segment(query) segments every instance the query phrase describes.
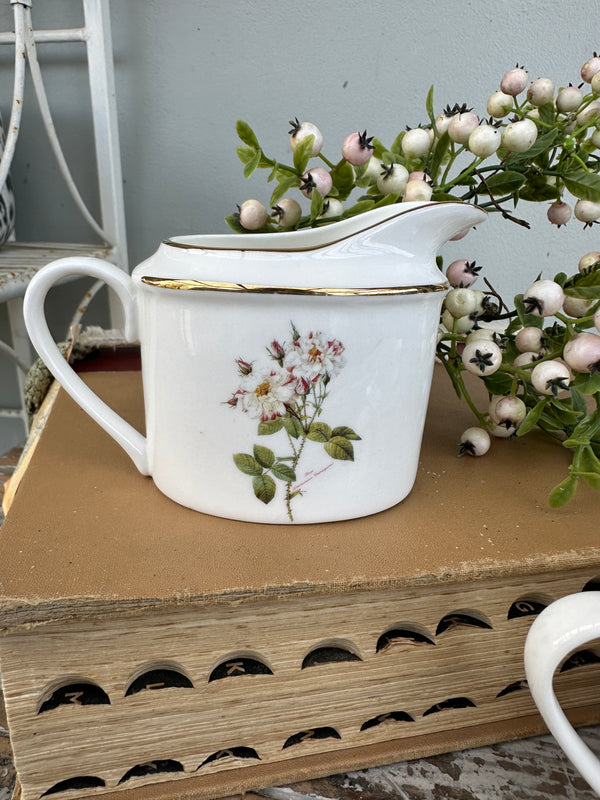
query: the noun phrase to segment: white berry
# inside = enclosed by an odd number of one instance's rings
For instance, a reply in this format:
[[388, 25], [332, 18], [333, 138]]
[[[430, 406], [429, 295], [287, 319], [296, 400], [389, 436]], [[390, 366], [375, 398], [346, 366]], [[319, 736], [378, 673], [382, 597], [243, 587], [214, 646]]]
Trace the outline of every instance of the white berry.
[[525, 311], [536, 316], [551, 316], [561, 309], [564, 299], [564, 293], [562, 287], [557, 283], [548, 279], [535, 281], [527, 290], [524, 295]]
[[403, 137], [401, 145], [403, 153], [408, 158], [413, 158], [425, 155], [430, 150], [430, 139], [429, 132], [422, 128], [416, 128], [407, 131]]
[[591, 223], [600, 218], [600, 202], [596, 202], [588, 200], [579, 199], [576, 203], [573, 212], [575, 217], [582, 222], [587, 223]]
[[238, 216], [240, 224], [247, 230], [257, 230], [261, 228], [266, 224], [269, 214], [267, 208], [259, 201], [254, 199], [250, 199], [243, 202], [239, 208]]
[[481, 158], [485, 158], [495, 153], [499, 146], [501, 141], [501, 135], [498, 129], [490, 125], [483, 123], [473, 130], [470, 135], [468, 141], [468, 149], [475, 155]]
[[515, 344], [520, 353], [532, 352], [537, 353], [541, 352], [545, 346], [545, 341], [543, 331], [539, 328], [531, 326], [527, 326], [518, 331], [515, 337]]
[[415, 180], [408, 180], [403, 197], [403, 202], [422, 201], [428, 201], [432, 198], [433, 188], [427, 181], [414, 179]]
[[495, 373], [499, 368], [502, 362], [502, 352], [499, 346], [492, 342], [480, 341], [476, 341], [465, 345], [461, 356], [462, 362], [466, 370], [474, 374], [481, 376], [486, 376]]
[[403, 194], [408, 181], [408, 170], [401, 164], [396, 163], [388, 165], [381, 165], [381, 169], [377, 181], [377, 187], [382, 194], [386, 195], [396, 193]]
[[558, 111], [562, 113], [569, 113], [575, 111], [580, 105], [583, 96], [581, 90], [575, 86], [569, 85], [569, 86], [559, 90], [556, 100], [556, 106]]
[[298, 123], [297, 119], [291, 123], [292, 129], [290, 132], [289, 143], [293, 152], [300, 142], [311, 135], [314, 137], [312, 146], [311, 155], [313, 157], [319, 154], [322, 148], [323, 142], [323, 135], [317, 126], [309, 122]]
[[540, 394], [557, 396], [559, 392], [567, 389], [572, 378], [569, 368], [563, 363], [557, 360], [551, 360], [538, 363], [531, 372], [531, 380], [534, 387]]
[[502, 134], [501, 141], [503, 147], [512, 152], [526, 152], [535, 142], [537, 138], [538, 132], [537, 126], [533, 120], [527, 119], [522, 119], [515, 122], [509, 123]]
[[466, 144], [472, 131], [479, 125], [479, 119], [474, 113], [470, 112], [457, 113], [452, 117], [448, 129], [448, 133], [451, 140], [459, 144]]
[[486, 109], [488, 114], [496, 118], [503, 118], [513, 110], [514, 103], [512, 96], [501, 91], [496, 91], [488, 99]]
[[474, 456], [481, 456], [488, 452], [491, 442], [488, 432], [482, 428], [476, 427], [470, 427], [463, 432], [460, 440], [459, 455], [467, 454]]

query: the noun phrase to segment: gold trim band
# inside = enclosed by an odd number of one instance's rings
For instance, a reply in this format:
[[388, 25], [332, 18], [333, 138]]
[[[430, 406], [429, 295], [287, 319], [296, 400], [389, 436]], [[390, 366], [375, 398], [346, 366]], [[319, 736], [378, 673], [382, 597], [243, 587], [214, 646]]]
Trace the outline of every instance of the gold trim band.
[[141, 280], [143, 284], [160, 288], [180, 290], [232, 292], [242, 293], [332, 296], [384, 296], [411, 295], [444, 291], [448, 289], [447, 283], [400, 287], [354, 288], [312, 288], [272, 286], [183, 279], [170, 279], [147, 276], [143, 276]]

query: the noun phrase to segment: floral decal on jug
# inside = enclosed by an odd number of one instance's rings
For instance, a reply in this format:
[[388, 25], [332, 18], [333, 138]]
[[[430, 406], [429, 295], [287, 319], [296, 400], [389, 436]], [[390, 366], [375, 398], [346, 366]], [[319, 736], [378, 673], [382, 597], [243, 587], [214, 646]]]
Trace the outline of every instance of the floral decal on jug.
[[252, 488], [257, 498], [266, 505], [272, 501], [277, 491], [277, 479], [285, 484], [285, 500], [288, 517], [293, 522], [292, 501], [303, 493], [302, 486], [317, 475], [309, 472], [306, 480], [298, 480], [297, 469], [307, 441], [323, 445], [325, 451], [333, 460], [354, 461], [354, 442], [362, 438], [349, 426], [332, 427], [320, 419], [331, 381], [345, 366], [344, 345], [337, 339], [328, 337], [319, 331], [312, 331], [306, 335], [301, 335], [292, 323], [292, 340], [288, 343], [275, 340], [266, 348], [268, 356], [261, 364], [238, 358], [236, 362], [241, 380], [238, 388], [226, 403], [258, 421], [258, 436], [268, 436], [283, 432], [291, 451], [278, 457], [272, 449], [258, 444], [254, 445], [253, 453], [237, 453], [232, 456], [237, 469], [252, 477]]

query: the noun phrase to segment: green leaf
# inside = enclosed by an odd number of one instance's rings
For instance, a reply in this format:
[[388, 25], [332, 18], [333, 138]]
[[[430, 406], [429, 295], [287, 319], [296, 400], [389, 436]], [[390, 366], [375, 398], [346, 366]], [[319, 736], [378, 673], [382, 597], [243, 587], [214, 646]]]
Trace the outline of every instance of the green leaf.
[[347, 199], [354, 187], [354, 171], [351, 165], [345, 159], [341, 159], [330, 172], [333, 183], [333, 187], [337, 190], [340, 201]]
[[435, 122], [435, 116], [433, 107], [434, 86], [432, 84], [429, 89], [427, 94], [425, 106], [427, 114], [433, 126]]
[[570, 448], [588, 444], [600, 430], [600, 409], [597, 408], [592, 414], [583, 418], [574, 428], [569, 438], [563, 442], [563, 446]]
[[378, 158], [383, 158], [383, 155], [387, 152], [387, 149], [377, 137], [373, 137], [372, 141], [373, 147], [374, 145], [373, 154]]
[[252, 482], [254, 493], [259, 500], [265, 504], [268, 504], [273, 498], [275, 494], [276, 488], [275, 482], [271, 476], [266, 474], [264, 474], [254, 478]]
[[254, 157], [257, 151], [255, 148], [248, 146], [239, 146], [236, 150], [238, 156], [241, 162], [245, 164], [249, 163]]
[[549, 398], [544, 398], [537, 403], [534, 407], [530, 409], [523, 421], [521, 423], [516, 433], [517, 437], [523, 436], [532, 430], [536, 426], [545, 407], [549, 401]]
[[512, 386], [512, 376], [506, 373], [498, 371], [490, 375], [481, 378], [489, 392], [495, 395], [501, 395], [510, 394]]
[[287, 483], [290, 483], [296, 480], [296, 476], [295, 472], [292, 467], [282, 463], [278, 462], [272, 466], [271, 473], [277, 478]]
[[448, 132], [446, 131], [440, 137], [435, 146], [432, 159], [428, 166], [429, 174], [431, 175], [434, 185], [438, 182], [437, 178], [439, 170], [450, 150], [451, 142]]
[[493, 175], [486, 179], [486, 188], [494, 195], [498, 195], [511, 194], [517, 191], [524, 185], [526, 180], [524, 175], [519, 172], [507, 170]]
[[311, 157], [314, 140], [314, 135], [310, 134], [303, 139], [297, 144], [293, 154], [293, 162], [295, 167], [299, 174], [303, 174], [306, 170], [309, 161]]
[[234, 232], [243, 234], [247, 234], [248, 232], [240, 223], [237, 215], [233, 214], [225, 217], [225, 220], [227, 224]]
[[600, 492], [600, 461], [593, 452], [592, 448], [589, 445], [581, 448], [579, 463], [579, 473], [593, 489]]
[[239, 137], [245, 144], [254, 149], [260, 149], [258, 140], [252, 128], [245, 122], [239, 119], [236, 123], [236, 130]]
[[285, 423], [283, 418], [279, 417], [277, 419], [260, 422], [258, 426], [258, 435], [271, 435], [281, 430]]
[[545, 176], [535, 173], [527, 176], [526, 184], [519, 192], [520, 199], [535, 202], [543, 202], [556, 200], [557, 192], [556, 186], [553, 186], [548, 183]]
[[579, 199], [590, 200], [596, 202], [600, 202], [600, 175], [582, 170], [562, 176], [562, 181], [570, 193]]
[[298, 177], [289, 175], [280, 181], [270, 197], [270, 206], [272, 207], [292, 188], [300, 186], [300, 181]]
[[258, 445], [254, 445], [253, 451], [254, 457], [259, 464], [263, 467], [267, 468], [271, 468], [275, 461], [275, 455], [270, 449], [263, 446]]
[[406, 131], [401, 131], [396, 138], [392, 144], [390, 150], [391, 154], [398, 155], [402, 153], [402, 141], [405, 135], [406, 135]]
[[328, 424], [321, 422], [314, 422], [310, 425], [307, 439], [308, 438], [312, 441], [324, 443], [329, 441], [332, 436], [332, 430]]
[[364, 200], [358, 202], [350, 208], [346, 209], [344, 213], [344, 217], [348, 218], [365, 212], [375, 207], [375, 200]]
[[577, 390], [584, 394], [589, 395], [600, 392], [600, 373], [590, 374], [582, 373], [578, 373], [575, 377], [573, 384]]
[[539, 118], [548, 125], [552, 125], [554, 123], [556, 114], [555, 111], [555, 107], [553, 102], [549, 102], [541, 106], [538, 106]]
[[283, 425], [286, 431], [292, 438], [297, 439], [301, 436], [304, 432], [301, 422], [295, 417], [291, 415], [286, 415], [283, 419]]
[[554, 487], [550, 493], [548, 500], [549, 504], [552, 508], [557, 508], [562, 506], [569, 502], [575, 494], [577, 487], [578, 479], [576, 475], [570, 475], [570, 476]]
[[572, 386], [570, 388], [571, 392], [571, 396], [573, 407], [575, 410], [583, 414], [587, 414], [587, 404], [584, 396], [576, 387]]
[[314, 188], [311, 195], [310, 221], [313, 222], [320, 216], [323, 210], [323, 198], [319, 192]]
[[565, 282], [563, 288], [565, 292], [568, 296], [578, 297], [586, 299], [600, 299], [600, 268], [592, 269], [588, 271], [571, 276]]
[[261, 159], [261, 151], [257, 150], [252, 158], [246, 165], [243, 172], [245, 178], [249, 178], [251, 174], [255, 171], [259, 164]]
[[333, 437], [337, 436], [341, 436], [349, 440], [361, 440], [361, 438], [352, 428], [345, 426], [341, 426], [333, 429], [332, 434]]
[[245, 474], [256, 476], [261, 475], [263, 470], [261, 466], [258, 462], [252, 455], [243, 453], [233, 454], [234, 462], [239, 470]]
[[325, 443], [324, 448], [330, 457], [337, 460], [348, 461], [354, 461], [354, 452], [352, 443], [344, 437], [340, 436], [335, 436]]

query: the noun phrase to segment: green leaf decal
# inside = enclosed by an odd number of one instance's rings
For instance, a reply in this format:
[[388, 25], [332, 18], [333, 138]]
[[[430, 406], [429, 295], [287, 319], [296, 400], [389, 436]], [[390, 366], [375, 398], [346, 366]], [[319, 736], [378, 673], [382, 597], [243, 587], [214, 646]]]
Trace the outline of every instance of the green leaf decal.
[[259, 464], [263, 467], [267, 468], [271, 468], [275, 461], [275, 455], [270, 449], [263, 446], [258, 445], [254, 445], [254, 457]]
[[570, 475], [570, 476], [554, 487], [550, 494], [548, 499], [549, 505], [553, 508], [561, 507], [570, 501], [574, 495], [577, 488], [578, 478], [574, 475]]
[[337, 460], [348, 461], [354, 461], [354, 452], [352, 443], [349, 440], [342, 436], [335, 436], [325, 443], [324, 448], [330, 457]]
[[258, 426], [258, 435], [271, 435], [281, 430], [284, 425], [284, 419], [278, 417], [277, 419], [260, 422]]
[[267, 473], [254, 478], [252, 482], [254, 493], [259, 500], [265, 504], [268, 504], [274, 497], [276, 489], [275, 481]]
[[324, 443], [329, 441], [331, 439], [332, 433], [330, 426], [322, 422], [313, 422], [310, 426], [308, 434], [308, 438], [312, 441]]
[[246, 145], [257, 150], [259, 149], [259, 142], [252, 128], [245, 122], [239, 119], [236, 124], [236, 130], [239, 137]]
[[362, 439], [352, 428], [345, 426], [341, 426], [333, 429], [332, 434], [333, 437], [340, 436], [345, 438], [349, 440], [353, 440], [358, 441]]
[[301, 422], [295, 417], [291, 415], [283, 417], [283, 426], [288, 434], [294, 439], [298, 439], [304, 432]]
[[239, 470], [244, 473], [253, 476], [260, 476], [263, 470], [261, 466], [252, 455], [243, 453], [233, 454], [234, 462]]
[[285, 464], [278, 462], [271, 467], [271, 472], [276, 478], [285, 482], [290, 483], [296, 480], [296, 475], [294, 470], [289, 466]]

